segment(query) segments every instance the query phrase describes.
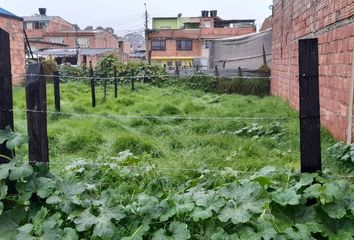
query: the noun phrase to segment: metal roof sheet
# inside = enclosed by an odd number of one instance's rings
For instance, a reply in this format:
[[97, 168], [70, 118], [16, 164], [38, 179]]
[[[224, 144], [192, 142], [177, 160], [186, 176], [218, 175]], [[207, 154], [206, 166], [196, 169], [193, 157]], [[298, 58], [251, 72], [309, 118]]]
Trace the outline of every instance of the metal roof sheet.
[[2, 16], [12, 18], [19, 20], [21, 20], [23, 19], [10, 12], [0, 7], [0, 16]]
[[[40, 50], [34, 53], [40, 56], [48, 56], [65, 57], [69, 57], [76, 56], [77, 52], [77, 49], [75, 48], [65, 48], [61, 49], [52, 49]], [[111, 52], [116, 50], [117, 49], [109, 48], [82, 48], [80, 49], [79, 50], [81, 55], [93, 56], [100, 55]]]

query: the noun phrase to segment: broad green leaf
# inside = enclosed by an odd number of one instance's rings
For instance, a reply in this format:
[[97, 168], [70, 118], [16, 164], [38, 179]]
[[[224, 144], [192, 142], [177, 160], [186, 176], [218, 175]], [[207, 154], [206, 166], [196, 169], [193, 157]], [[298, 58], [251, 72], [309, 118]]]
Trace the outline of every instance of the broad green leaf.
[[0, 201], [0, 216], [2, 214], [4, 207], [3, 203]]
[[301, 195], [298, 195], [294, 189], [285, 189], [281, 188], [271, 194], [272, 200], [282, 206], [291, 205], [295, 205], [299, 204], [301, 197]]
[[189, 232], [187, 224], [182, 223], [177, 221], [175, 221], [170, 224], [168, 230], [168, 234], [164, 229], [160, 229], [153, 234], [152, 240], [186, 240], [191, 238], [190, 232]]
[[42, 235], [43, 231], [43, 224], [45, 223], [47, 215], [48, 215], [48, 209], [44, 207], [42, 207], [40, 211], [37, 212], [35, 216], [34, 216], [32, 221], [33, 225], [33, 230], [34, 234], [38, 236]]
[[81, 215], [81, 216], [75, 219], [74, 222], [75, 222], [77, 231], [82, 232], [89, 230], [93, 225], [97, 223], [97, 218], [93, 215], [90, 213], [90, 209], [86, 209]]
[[93, 237], [99, 237], [103, 239], [110, 239], [113, 237], [115, 228], [114, 224], [109, 220], [103, 217], [99, 217], [96, 219], [96, 223], [93, 229]]
[[314, 226], [303, 224], [297, 224], [293, 227], [290, 227], [284, 231], [284, 232], [289, 240], [316, 240], [316, 239], [312, 237], [312, 233], [316, 233], [319, 232], [319, 229], [312, 227]]
[[71, 228], [65, 228], [64, 231], [64, 235], [62, 240], [79, 240], [79, 237], [75, 229]]
[[163, 200], [160, 204], [160, 208], [162, 209], [160, 219], [159, 217], [160, 221], [166, 222], [167, 221], [171, 218], [176, 214], [176, 207], [175, 203], [171, 200]]
[[36, 185], [36, 191], [38, 196], [44, 199], [48, 197], [53, 191], [55, 188], [55, 184], [56, 184], [54, 180], [47, 178], [41, 177], [36, 180], [38, 181], [35, 181]]
[[297, 181], [294, 187], [297, 191], [298, 190], [302, 187], [310, 185], [318, 175], [317, 173], [311, 173], [313, 174], [308, 173], [304, 173], [300, 175], [300, 178], [298, 182]]
[[315, 184], [308, 187], [308, 188], [304, 190], [304, 197], [307, 198], [316, 198], [316, 199], [320, 197], [321, 195], [321, 190], [322, 186], [319, 184]]
[[8, 125], [5, 129], [1, 130], [0, 131], [0, 144], [2, 144], [9, 139], [10, 139], [13, 133], [13, 132], [9, 126]]
[[3, 180], [8, 178], [10, 171], [11, 170], [16, 166], [16, 162], [15, 161], [11, 161], [11, 162], [4, 164], [0, 164], [0, 180]]
[[222, 228], [217, 228], [215, 232], [211, 237], [210, 240], [230, 240], [230, 238], [229, 234], [225, 232]]
[[7, 140], [6, 145], [6, 147], [10, 150], [14, 150], [19, 147], [21, 147], [24, 143], [28, 142], [28, 137], [17, 133], [13, 133], [11, 137]]
[[34, 240], [35, 238], [33, 237], [31, 233], [33, 229], [33, 225], [31, 224], [27, 224], [23, 226], [22, 226], [17, 229], [18, 230], [18, 234], [16, 236], [16, 240]]
[[32, 167], [28, 164], [27, 164], [20, 165], [22, 166], [12, 168], [9, 175], [9, 179], [12, 181], [22, 179], [20, 178], [25, 178], [31, 176], [33, 174], [33, 170]]
[[252, 213], [245, 204], [237, 205], [236, 204], [232, 202], [228, 202], [224, 208], [221, 211], [218, 217], [221, 222], [227, 222], [230, 220], [235, 224], [244, 223], [248, 222], [251, 218], [252, 217]]
[[322, 205], [322, 209], [329, 215], [329, 217], [337, 219], [343, 218], [346, 214], [346, 210], [345, 205], [343, 201], [339, 201], [339, 202], [330, 203], [323, 206]]
[[204, 220], [213, 216], [213, 211], [216, 213], [220, 212], [220, 210], [225, 204], [226, 203], [223, 197], [217, 195], [215, 191], [210, 191], [202, 192], [201, 191], [194, 193], [193, 198], [193, 199], [198, 207], [194, 208], [194, 210], [192, 213], [193, 220], [197, 222], [201, 219]]

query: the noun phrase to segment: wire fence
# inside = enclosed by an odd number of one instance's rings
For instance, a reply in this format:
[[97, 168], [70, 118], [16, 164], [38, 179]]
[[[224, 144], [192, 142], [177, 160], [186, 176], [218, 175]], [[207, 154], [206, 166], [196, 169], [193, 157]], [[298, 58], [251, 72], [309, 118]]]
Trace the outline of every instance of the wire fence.
[[[73, 112], [42, 111], [27, 109], [12, 109], [6, 111], [11, 111], [17, 113], [34, 113], [49, 114], [55, 116], [70, 116], [78, 118], [93, 119], [125, 120], [148, 119], [155, 119], [165, 121], [181, 120], [192, 121], [213, 121], [217, 122], [224, 121], [238, 122], [249, 121], [257, 122], [262, 121], [266, 122], [277, 121], [284, 121], [297, 120], [300, 118], [311, 118], [308, 116], [290, 116], [288, 115], [282, 116], [204, 116], [177, 115], [172, 116], [150, 115], [129, 115], [107, 114], [96, 114]], [[249, 175], [260, 174], [258, 171], [241, 171], [229, 169], [185, 168], [161, 167], [149, 165], [147, 166], [121, 166], [115, 163], [82, 163], [72, 162], [70, 163], [64, 163], [69, 167], [83, 166], [90, 167], [104, 167], [120, 169], [129, 169], [144, 172], [148, 171], [171, 172], [209, 173], [228, 174], [238, 175], [243, 174]], [[77, 80], [85, 82], [92, 79], [105, 81], [122, 80], [143, 79], [146, 77], [154, 78], [161, 77], [171, 77], [171, 75], [164, 74], [166, 75], [147, 75], [131, 76], [109, 77], [96, 77], [84, 76], [80, 77], [76, 76], [59, 76], [60, 78]], [[32, 74], [24, 74], [23, 77], [55, 77], [58, 75]], [[340, 113], [331, 113], [329, 114], [321, 114], [320, 117], [325, 117], [334, 116], [347, 118]], [[269, 77], [238, 77], [245, 79], [269, 79]], [[55, 162], [51, 161], [50, 163], [45, 163], [54, 166], [63, 166], [62, 162]], [[333, 178], [354, 178], [354, 176], [333, 176]], [[268, 173], [271, 175], [277, 175], [280, 173], [275, 171], [274, 173]], [[43, 164], [43, 163], [33, 162], [29, 162], [32, 164]], [[293, 172], [290, 174], [297, 174], [301, 172]]]
[[[28, 163], [36, 165], [46, 165], [57, 166], [65, 169], [66, 170], [71, 170], [82, 167], [103, 168], [107, 168], [111, 170], [117, 169], [118, 170], [123, 170], [136, 171], [142, 174], [150, 172], [155, 172], [184, 173], [182, 172], [191, 173], [195, 173], [206, 174], [213, 173], [222, 175], [245, 176], [262, 176], [293, 175], [298, 175], [302, 173], [299, 171], [280, 169], [275, 168], [270, 170], [262, 171], [262, 168], [258, 171], [244, 170], [235, 170], [230, 168], [220, 169], [213, 169], [201, 167], [199, 168], [181, 168], [151, 165], [141, 166], [123, 166], [119, 164], [115, 163], [104, 163], [86, 162], [81, 159], [76, 161], [70, 162], [52, 162], [48, 163], [29, 161]], [[327, 174], [327, 177], [337, 179], [354, 179], [354, 172], [350, 175], [333, 175]]]

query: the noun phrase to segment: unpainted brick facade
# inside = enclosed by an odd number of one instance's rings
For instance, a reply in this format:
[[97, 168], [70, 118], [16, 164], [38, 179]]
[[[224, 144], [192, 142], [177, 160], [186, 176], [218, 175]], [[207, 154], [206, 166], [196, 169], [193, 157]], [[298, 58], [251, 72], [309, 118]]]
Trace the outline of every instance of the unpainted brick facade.
[[19, 85], [23, 82], [25, 71], [25, 47], [24, 43], [23, 24], [22, 20], [15, 18], [10, 17], [0, 16], [0, 27], [9, 33], [10, 37], [11, 64], [13, 83], [15, 85]]
[[98, 30], [96, 31], [77, 31], [79, 32], [71, 31], [66, 31], [48, 32], [44, 33], [44, 42], [50, 42], [54, 38], [60, 38], [63, 40], [62, 44], [64, 44], [71, 48], [76, 48], [76, 39], [86, 39], [88, 45], [84, 48], [119, 48], [119, 42], [117, 38], [111, 33], [105, 30]]
[[351, 100], [350, 95], [352, 81], [353, 67], [354, 25], [353, 17], [354, 13], [354, 2], [349, 0], [274, 0], [273, 5], [273, 50], [272, 80], [271, 89], [273, 94], [280, 96], [288, 100], [293, 107], [299, 109], [299, 85], [298, 52], [298, 40], [304, 38], [311, 38], [316, 37], [319, 41], [319, 53], [321, 122], [333, 135], [336, 138], [343, 141], [347, 139], [347, 132], [350, 125], [348, 115], [353, 112], [349, 109]]

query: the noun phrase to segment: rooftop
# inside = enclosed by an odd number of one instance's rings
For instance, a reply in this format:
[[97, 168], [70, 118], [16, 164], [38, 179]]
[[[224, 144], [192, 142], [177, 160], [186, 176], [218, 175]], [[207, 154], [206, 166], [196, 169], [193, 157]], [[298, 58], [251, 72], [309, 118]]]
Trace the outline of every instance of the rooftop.
[[[71, 57], [76, 56], [77, 52], [77, 48], [61, 48], [57, 49], [54, 49], [40, 50], [34, 53], [39, 55], [40, 56], [46, 56], [65, 57]], [[117, 49], [109, 48], [80, 48], [79, 50], [81, 55], [93, 56], [100, 55], [111, 52], [116, 50]]]
[[4, 17], [11, 18], [21, 21], [24, 20], [20, 17], [19, 17], [12, 13], [0, 7], [0, 16]]

